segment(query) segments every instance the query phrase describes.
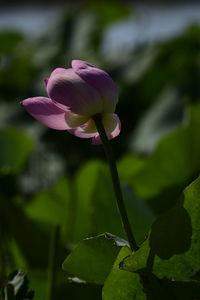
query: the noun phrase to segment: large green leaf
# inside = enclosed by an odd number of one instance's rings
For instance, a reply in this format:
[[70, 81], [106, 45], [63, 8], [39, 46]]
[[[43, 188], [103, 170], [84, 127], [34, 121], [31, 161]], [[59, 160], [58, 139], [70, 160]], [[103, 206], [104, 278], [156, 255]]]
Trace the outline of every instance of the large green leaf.
[[6, 128], [1, 130], [0, 131], [0, 145], [1, 143], [0, 152], [0, 172], [5, 174], [10, 173], [19, 173], [24, 165], [27, 159], [33, 150], [34, 146], [32, 139], [24, 132], [18, 129], [12, 128]]
[[137, 274], [125, 271], [119, 269], [119, 263], [127, 256], [131, 254], [131, 250], [127, 247], [123, 247], [120, 251], [115, 262], [111, 272], [110, 273], [105, 282], [102, 292], [102, 296], [103, 300], [128, 300], [133, 299], [138, 300], [142, 300], [146, 299], [145, 295], [143, 291], [143, 287], [140, 281], [140, 276]]
[[[146, 268], [150, 251], [155, 253], [153, 265], [153, 273], [160, 278], [166, 277], [178, 280], [187, 280], [195, 275], [200, 269], [200, 241], [199, 237], [200, 227], [200, 177], [185, 189], [184, 194], [183, 207], [178, 212], [178, 208], [173, 209], [159, 218], [152, 227], [152, 231], [150, 237], [142, 245], [140, 249], [129, 258], [125, 259], [123, 263], [123, 269], [131, 271], [137, 271]], [[160, 239], [157, 242], [154, 238]], [[174, 229], [174, 233], [170, 232]], [[175, 211], [178, 214], [175, 216]], [[159, 230], [159, 225], [160, 227], [160, 233]], [[191, 232], [191, 227], [192, 229], [192, 235]]]
[[[138, 171], [124, 178], [126, 183], [131, 184], [137, 196], [141, 199], [147, 201], [156, 212], [162, 212], [168, 209], [176, 203], [177, 199], [181, 192], [198, 174], [200, 166], [199, 156], [200, 148], [199, 135], [200, 137], [200, 104], [198, 103], [191, 107], [190, 112], [190, 116], [188, 122], [162, 138], [159, 142], [153, 154], [141, 164], [140, 159], [137, 164], [142, 165], [138, 169]], [[130, 162], [130, 170], [132, 168]]]
[[166, 213], [162, 215], [153, 223], [150, 238], [150, 246], [154, 254], [157, 254], [160, 258], [165, 259], [169, 258], [175, 254], [185, 253], [190, 247], [192, 231], [191, 223], [189, 214], [188, 214], [187, 210], [179, 205], [176, 206]]
[[[108, 168], [103, 164], [97, 161], [93, 161], [86, 164], [77, 177], [76, 183], [77, 185], [77, 207], [75, 223], [75, 240], [78, 240], [89, 235], [95, 235], [108, 231], [125, 238], [125, 236], [120, 219], [119, 213], [117, 209], [115, 196], [114, 194], [112, 182]], [[143, 240], [146, 233], [148, 231], [153, 219], [153, 214], [147, 205], [143, 202], [137, 199], [132, 190], [131, 187], [123, 184], [122, 187], [124, 199], [127, 209], [131, 224], [134, 230], [137, 241]], [[123, 176], [127, 177], [127, 173]]]
[[106, 233], [95, 237], [86, 239], [80, 242], [73, 251], [66, 259], [63, 264], [63, 269], [67, 272], [69, 276], [73, 277], [77, 277], [82, 280], [90, 283], [103, 284], [106, 278], [110, 272], [117, 256], [120, 250], [123, 246], [127, 245], [127, 242], [119, 238], [108, 233]]
[[158, 194], [164, 189], [174, 185], [178, 185], [187, 181], [188, 177], [192, 176], [194, 169], [194, 164], [192, 161], [190, 139], [188, 128], [184, 127], [181, 127], [173, 132], [165, 136], [159, 143], [154, 153], [149, 159], [147, 164], [134, 176], [133, 181], [133, 185], [137, 193], [141, 198], [145, 199], [149, 199], [154, 197]]

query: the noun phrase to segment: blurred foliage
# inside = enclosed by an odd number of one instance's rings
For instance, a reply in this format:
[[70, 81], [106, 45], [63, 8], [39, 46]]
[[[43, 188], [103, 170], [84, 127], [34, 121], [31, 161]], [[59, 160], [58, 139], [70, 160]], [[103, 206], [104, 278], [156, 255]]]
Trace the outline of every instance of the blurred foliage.
[[29, 286], [28, 288], [29, 282], [27, 276], [24, 272], [20, 271], [14, 271], [13, 273], [9, 275], [8, 279], [5, 286], [3, 290], [3, 300], [5, 299], [10, 300], [25, 300], [25, 299], [29, 300], [33, 299], [34, 295], [34, 293], [33, 291], [29, 291]]
[[[200, 274], [199, 243], [199, 179], [196, 179], [200, 172], [200, 86], [200, 28], [193, 24], [177, 37], [151, 45], [147, 44], [141, 45], [130, 50], [124, 49], [124, 54], [116, 51], [110, 60], [102, 50], [102, 44], [108, 29], [122, 21], [137, 17], [133, 8], [121, 1], [92, 1], [69, 6], [60, 17], [60, 22], [53, 27], [49, 25], [47, 34], [36, 38], [28, 37], [14, 31], [0, 31], [0, 38], [0, 184], [0, 284], [5, 283], [9, 273], [15, 269], [21, 269], [27, 272], [37, 300], [45, 300], [49, 250], [52, 228], [58, 224], [61, 232], [56, 263], [56, 298], [61, 299], [101, 299], [101, 291], [104, 300], [154, 299], [161, 299], [161, 295], [166, 295], [166, 299], [198, 299]], [[125, 238], [115, 204], [111, 181], [101, 146], [92, 146], [89, 140], [79, 139], [63, 131], [54, 131], [39, 124], [20, 107], [19, 102], [28, 97], [46, 95], [42, 81], [56, 67], [70, 67], [70, 63], [73, 58], [87, 60], [108, 72], [117, 84], [120, 97], [117, 112], [122, 122], [122, 131], [119, 137], [111, 141], [117, 160], [124, 198], [131, 224], [134, 230], [137, 241], [141, 246], [137, 252], [132, 254], [126, 245], [117, 246], [116, 235]], [[98, 237], [78, 242], [82, 239], [97, 235]], [[110, 239], [101, 232], [111, 232]], [[63, 267], [66, 273], [60, 269], [64, 260]]]

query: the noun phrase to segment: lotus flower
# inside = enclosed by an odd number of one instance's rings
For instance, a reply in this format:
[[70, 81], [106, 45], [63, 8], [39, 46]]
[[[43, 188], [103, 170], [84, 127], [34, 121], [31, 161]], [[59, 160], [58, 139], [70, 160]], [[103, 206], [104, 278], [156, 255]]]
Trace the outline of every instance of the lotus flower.
[[44, 81], [48, 97], [35, 97], [26, 99], [20, 103], [26, 110], [30, 114], [41, 123], [50, 128], [58, 130], [66, 130], [78, 137], [85, 138], [92, 138], [92, 142], [95, 144], [100, 144], [101, 140], [97, 131], [93, 118], [94, 115], [101, 114], [103, 123], [108, 139], [111, 139], [117, 136], [120, 132], [120, 121], [117, 115], [114, 113], [116, 105], [118, 101], [118, 92], [116, 86], [110, 76], [102, 70], [97, 68], [91, 64], [80, 60], [72, 60], [72, 68], [67, 69], [61, 68], [56, 68], [51, 74], [49, 78], [44, 79]]

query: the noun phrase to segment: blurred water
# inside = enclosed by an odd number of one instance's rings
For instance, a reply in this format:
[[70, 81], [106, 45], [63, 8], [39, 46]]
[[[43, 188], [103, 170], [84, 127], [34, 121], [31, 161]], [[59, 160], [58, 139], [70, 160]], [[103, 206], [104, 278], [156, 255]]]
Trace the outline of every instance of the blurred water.
[[7, 29], [14, 29], [19, 30], [25, 34], [29, 36], [31, 35], [35, 36], [39, 36], [43, 34], [48, 29], [50, 25], [56, 24], [59, 17], [59, 13], [61, 13], [62, 8], [58, 6], [41, 6], [35, 5], [33, 6], [24, 6], [4, 7], [0, 8], [0, 30]]
[[[120, 47], [131, 47], [131, 45], [137, 45], [146, 42], [152, 42], [161, 39], [165, 39], [179, 33], [191, 22], [196, 22], [200, 23], [200, 3], [191, 3], [189, 4], [184, 3], [175, 5], [169, 4], [160, 5], [144, 4], [134, 4], [134, 12], [131, 18], [127, 20], [118, 22], [110, 27], [105, 36], [104, 41], [106, 46], [106, 50], [112, 51], [113, 48]], [[11, 8], [4, 7], [0, 9], [0, 30], [13, 28], [14, 29], [18, 29], [28, 35], [38, 36], [44, 33], [51, 26], [55, 26], [59, 18], [59, 14], [63, 10], [63, 6], [51, 6], [53, 5], [45, 6], [39, 6], [36, 5], [32, 6], [22, 7], [18, 6]]]
[[148, 43], [153, 43], [159, 40], [165, 40], [179, 34], [189, 25], [193, 23], [200, 24], [200, 3], [194, 3], [188, 4], [185, 3], [177, 5], [168, 4], [162, 5], [146, 5], [139, 4], [135, 6], [135, 13], [132, 18], [126, 21], [122, 21], [110, 27], [104, 39], [104, 52], [108, 55], [116, 51], [116, 49], [128, 52], [130, 50], [141, 44]]

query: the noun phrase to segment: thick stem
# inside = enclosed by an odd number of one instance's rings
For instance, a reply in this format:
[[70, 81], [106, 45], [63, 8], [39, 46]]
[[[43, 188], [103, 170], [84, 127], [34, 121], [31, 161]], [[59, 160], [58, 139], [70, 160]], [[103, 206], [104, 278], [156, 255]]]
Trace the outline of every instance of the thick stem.
[[47, 291], [46, 300], [51, 300], [55, 299], [55, 294], [54, 296], [55, 290], [56, 271], [56, 261], [58, 244], [59, 234], [59, 226], [54, 226], [52, 231], [50, 245], [49, 253], [48, 270], [47, 289]]
[[136, 241], [133, 235], [126, 211], [125, 205], [123, 199], [120, 183], [117, 169], [115, 160], [110, 143], [109, 142], [102, 122], [102, 118], [101, 115], [95, 115], [93, 118], [94, 121], [99, 134], [103, 145], [106, 156], [108, 161], [112, 179], [115, 194], [117, 202], [118, 209], [120, 214], [122, 223], [128, 239], [132, 251], [136, 251], [138, 248]]

